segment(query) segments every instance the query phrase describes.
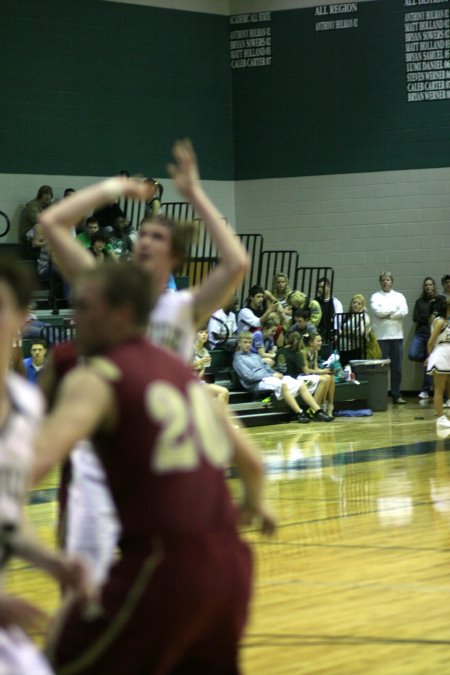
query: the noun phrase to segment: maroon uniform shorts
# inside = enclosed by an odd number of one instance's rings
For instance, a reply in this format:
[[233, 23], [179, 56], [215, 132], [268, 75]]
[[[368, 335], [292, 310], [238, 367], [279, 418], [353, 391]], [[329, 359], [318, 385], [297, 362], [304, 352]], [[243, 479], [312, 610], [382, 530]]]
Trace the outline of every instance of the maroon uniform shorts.
[[153, 548], [153, 553], [145, 555], [126, 546], [123, 558], [113, 567], [109, 580], [103, 588], [99, 605], [83, 606], [73, 602], [56, 625], [46, 650], [56, 673], [62, 675], [164, 675], [234, 675], [238, 673], [238, 644], [246, 621], [251, 588], [251, 561], [249, 548], [233, 533], [217, 533], [199, 538]]

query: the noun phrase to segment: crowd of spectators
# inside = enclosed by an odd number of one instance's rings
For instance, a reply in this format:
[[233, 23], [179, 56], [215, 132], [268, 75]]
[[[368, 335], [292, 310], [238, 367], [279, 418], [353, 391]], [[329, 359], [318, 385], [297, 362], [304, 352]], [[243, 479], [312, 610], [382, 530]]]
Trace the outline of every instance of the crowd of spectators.
[[[115, 201], [83, 218], [72, 231], [73, 237], [91, 252], [97, 263], [130, 262], [133, 258], [133, 246], [135, 239], [135, 232], [120, 205]], [[54, 192], [51, 186], [43, 185], [38, 189], [36, 197], [27, 203], [22, 210], [19, 222], [19, 241], [26, 249], [26, 257], [36, 261], [36, 271], [43, 288], [48, 288], [53, 307], [56, 299], [61, 307], [67, 302], [70, 294], [70, 288], [64, 281], [56, 263], [44, 239], [38, 220], [39, 214], [53, 203]], [[145, 214], [158, 214], [160, 210], [163, 187], [157, 180], [150, 178], [145, 180], [153, 183], [156, 189], [153, 197], [145, 206]], [[62, 199], [70, 198], [76, 191], [72, 188], [65, 188]], [[171, 274], [168, 289], [177, 290], [174, 278]]]
[[[346, 313], [341, 301], [332, 295], [332, 282], [325, 277], [316, 281], [316, 298], [309, 298], [301, 291], [292, 289], [285, 273], [276, 273], [271, 290], [266, 290], [260, 286], [252, 286], [241, 309], [236, 311], [236, 298], [212, 316], [208, 327], [209, 343], [212, 349], [224, 347], [230, 351], [236, 351], [233, 364], [244, 389], [254, 389], [256, 380], [249, 379], [250, 368], [254, 366], [257, 374], [273, 375], [270, 371], [305, 382], [309, 392], [323, 411], [332, 415], [334, 404], [335, 375], [322, 365], [323, 342], [327, 342], [326, 349], [334, 349], [339, 345], [341, 366], [346, 366], [351, 360], [363, 358], [389, 359], [391, 396], [394, 403], [401, 404], [405, 402], [401, 390], [402, 365], [404, 336], [403, 321], [409, 312], [405, 296], [393, 289], [394, 279], [390, 272], [382, 272], [379, 277], [380, 289], [371, 294], [369, 308], [362, 293], [353, 294]], [[434, 280], [428, 276], [423, 283], [422, 295], [416, 301], [413, 314], [416, 330], [408, 352], [409, 358], [424, 364], [424, 378], [419, 398], [425, 401], [431, 394], [433, 380], [426, 370], [427, 347], [434, 315], [433, 306], [438, 297], [450, 298], [450, 274], [442, 278], [442, 296], [438, 295]], [[251, 336], [250, 346], [241, 339], [242, 335]], [[241, 359], [242, 353], [254, 355], [252, 359]], [[449, 391], [443, 405], [450, 407]], [[277, 396], [284, 395], [285, 389], [279, 389]], [[241, 364], [245, 362], [245, 373]]]
[[[390, 272], [381, 272], [379, 279], [381, 289], [373, 293], [370, 299], [370, 317], [364, 296], [358, 293], [351, 298], [348, 312], [344, 314], [343, 303], [332, 294], [332, 281], [325, 276], [316, 280], [315, 297], [309, 297], [299, 289], [292, 289], [288, 275], [280, 271], [274, 276], [271, 288], [267, 290], [258, 285], [252, 286], [242, 307], [238, 308], [237, 297], [233, 297], [227, 305], [214, 312], [208, 326], [205, 341], [212, 350], [218, 347], [234, 353], [238, 350], [239, 335], [250, 332], [253, 338], [248, 352], [259, 357], [264, 365], [290, 377], [318, 376], [319, 381], [308, 384], [317, 402], [332, 411], [332, 387], [324, 385], [327, 372], [315, 373], [306, 362], [321, 339], [329, 345], [338, 346], [342, 365], [362, 355], [361, 344], [365, 340], [364, 356], [369, 357], [379, 356], [390, 361], [390, 383], [392, 399], [396, 403], [404, 403], [401, 386], [404, 334], [403, 321], [409, 312], [405, 296], [393, 289], [394, 277]], [[80, 222], [73, 234], [84, 247], [88, 249], [99, 264], [133, 260], [133, 236], [129, 221], [118, 202], [112, 202]], [[67, 299], [70, 289], [64, 281], [42, 236], [38, 223], [39, 214], [52, 203], [54, 195], [51, 185], [42, 185], [34, 198], [26, 204], [20, 216], [19, 238], [29, 249], [36, 262], [38, 276], [58, 297]], [[438, 293], [434, 279], [430, 276], [424, 279], [421, 295], [416, 300], [413, 312], [415, 331], [408, 350], [409, 360], [423, 364], [423, 379], [419, 398], [425, 402], [433, 393], [433, 380], [426, 367], [434, 304], [439, 297], [450, 298], [450, 274], [442, 277], [442, 296]], [[146, 212], [153, 213], [160, 210], [163, 187], [153, 179], [149, 179], [157, 186], [154, 197], [146, 206]], [[69, 199], [76, 190], [67, 188], [62, 199]], [[314, 370], [320, 370], [320, 349], [316, 349], [317, 366]], [[448, 391], [443, 405], [450, 407], [450, 396]], [[170, 288], [177, 290], [171, 277]]]

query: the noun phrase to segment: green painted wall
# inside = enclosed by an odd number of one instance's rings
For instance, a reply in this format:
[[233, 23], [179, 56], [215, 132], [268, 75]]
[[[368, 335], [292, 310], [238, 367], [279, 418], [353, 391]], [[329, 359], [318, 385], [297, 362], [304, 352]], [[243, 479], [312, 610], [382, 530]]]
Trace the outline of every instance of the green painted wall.
[[231, 79], [227, 49], [228, 17], [89, 0], [1, 0], [0, 38], [1, 49], [0, 70], [2, 122], [0, 126], [0, 172], [15, 173], [86, 175], [107, 175], [123, 170], [163, 176], [174, 138], [188, 136], [192, 138], [200, 156], [203, 176], [210, 179], [231, 179], [233, 175], [232, 110]]
[[[406, 7], [405, 0], [377, 0], [357, 3], [357, 12], [317, 17], [315, 8], [272, 12], [270, 23], [254, 24], [271, 27], [271, 66], [230, 69], [229, 31], [240, 28], [224, 16], [89, 0], [2, 0], [0, 30], [2, 53], [0, 68], [2, 123], [0, 127], [0, 172], [63, 175], [106, 175], [123, 170], [163, 175], [174, 138], [191, 136], [200, 155], [203, 177], [217, 180], [250, 179], [449, 166], [450, 162], [450, 100], [408, 102], [404, 16], [407, 12], [450, 10], [450, 0]], [[358, 19], [358, 28], [316, 31], [318, 20]]]
[[[233, 69], [234, 135], [236, 151], [236, 179], [248, 179], [449, 166], [450, 162], [450, 100], [407, 102], [405, 49], [405, 16], [407, 12], [450, 9], [448, 0], [407, 7], [404, 0], [377, 0], [358, 4], [357, 13], [317, 17], [314, 8], [272, 12], [271, 25], [272, 57], [271, 66]], [[316, 32], [315, 25], [319, 20], [356, 18], [359, 28]]]

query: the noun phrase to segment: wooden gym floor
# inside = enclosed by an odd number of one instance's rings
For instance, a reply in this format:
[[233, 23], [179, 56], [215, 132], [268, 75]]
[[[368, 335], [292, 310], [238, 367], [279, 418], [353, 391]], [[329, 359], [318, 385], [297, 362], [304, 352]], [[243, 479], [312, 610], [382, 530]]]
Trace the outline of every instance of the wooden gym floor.
[[[267, 472], [267, 498], [278, 517], [279, 527], [276, 537], [265, 541], [254, 531], [244, 533], [255, 549], [255, 585], [251, 616], [242, 645], [243, 672], [247, 675], [293, 675], [305, 673], [354, 674], [450, 674], [450, 438], [437, 437], [433, 407], [411, 399], [405, 406], [396, 406], [368, 418], [343, 418], [329, 424], [286, 424], [249, 430], [261, 447]], [[52, 612], [58, 604], [58, 590], [46, 577], [16, 560], [9, 573], [8, 588], [30, 599]], [[33, 494], [29, 514], [43, 539], [52, 542], [55, 518], [55, 475]], [[237, 481], [230, 479], [232, 491]]]

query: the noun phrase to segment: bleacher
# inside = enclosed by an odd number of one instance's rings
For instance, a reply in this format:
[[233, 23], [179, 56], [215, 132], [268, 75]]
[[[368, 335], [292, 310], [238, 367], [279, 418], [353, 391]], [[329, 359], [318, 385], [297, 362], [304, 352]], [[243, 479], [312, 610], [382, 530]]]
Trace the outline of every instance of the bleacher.
[[[334, 281], [334, 270], [330, 267], [301, 267], [299, 251], [265, 249], [263, 235], [251, 233], [237, 233], [239, 238], [248, 251], [250, 262], [249, 270], [242, 285], [236, 292], [241, 304], [245, 301], [251, 286], [255, 284], [270, 288], [275, 274], [281, 271], [288, 276], [291, 288], [302, 290], [308, 297], [315, 298], [319, 279], [325, 277], [330, 279], [332, 292]], [[289, 421], [293, 417], [283, 403], [274, 401], [268, 392], [256, 395], [243, 391], [233, 373], [230, 353], [219, 348], [212, 351], [212, 362], [207, 372], [210, 379], [230, 389], [230, 407], [246, 426], [272, 424]], [[44, 286], [36, 274], [36, 261], [30, 254], [30, 250], [24, 244], [2, 244], [4, 251], [18, 258], [34, 272], [36, 280], [36, 290], [33, 297], [34, 311], [40, 319], [51, 326], [41, 332], [50, 345], [73, 337], [73, 328], [70, 318], [71, 312], [62, 297], [58, 296], [52, 283]], [[200, 227], [198, 238], [192, 245], [182, 269], [176, 280], [178, 289], [201, 283], [218, 260], [218, 252], [205, 229]], [[367, 383], [356, 384], [346, 383], [336, 385], [335, 407], [367, 407]], [[161, 204], [162, 213], [180, 220], [195, 220], [196, 216], [190, 205], [182, 202], [170, 202]], [[121, 207], [127, 215], [133, 227], [137, 228], [143, 214], [143, 205], [126, 199], [121, 202]], [[364, 358], [365, 341], [360, 337], [348, 334], [345, 338], [347, 344], [352, 341], [353, 354], [359, 350], [359, 358]], [[343, 337], [335, 330], [325, 337], [325, 350], [341, 347]], [[24, 356], [29, 354], [29, 340], [24, 340]], [[345, 315], [341, 315], [339, 321], [344, 324], [346, 319]]]
[[[217, 348], [210, 352], [211, 356], [211, 364], [206, 371], [207, 379], [227, 388], [230, 392], [230, 408], [246, 427], [261, 426], [288, 422], [295, 418], [283, 401], [278, 402], [269, 392], [259, 392], [254, 394], [243, 389], [240, 384], [232, 368], [232, 353], [223, 349]], [[368, 381], [362, 381], [358, 383], [352, 382], [336, 383], [335, 396], [335, 410], [368, 408]]]

